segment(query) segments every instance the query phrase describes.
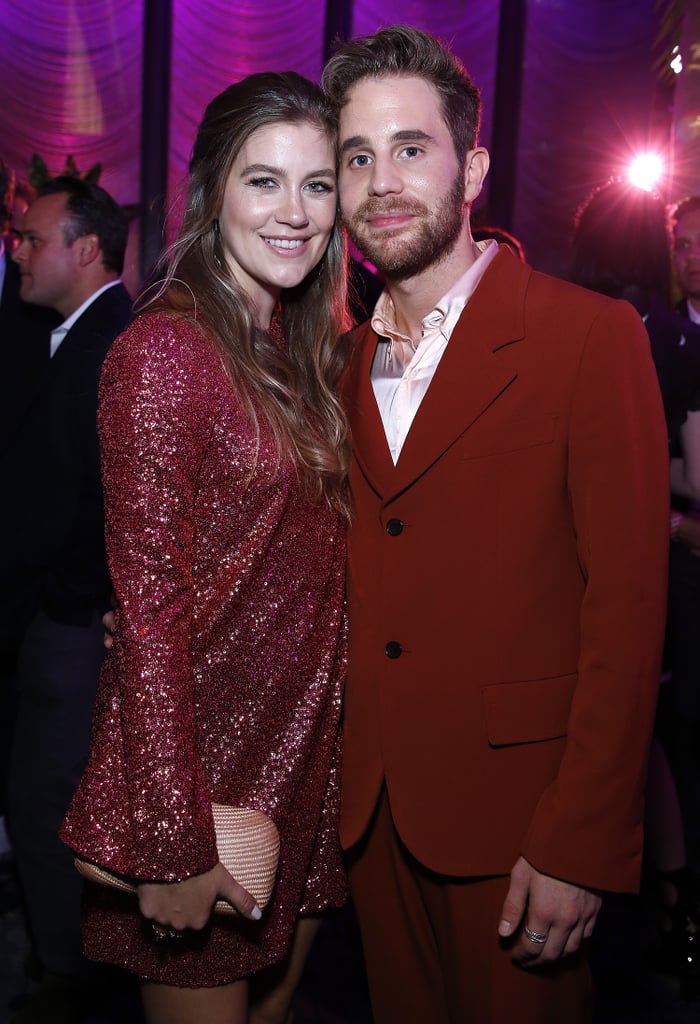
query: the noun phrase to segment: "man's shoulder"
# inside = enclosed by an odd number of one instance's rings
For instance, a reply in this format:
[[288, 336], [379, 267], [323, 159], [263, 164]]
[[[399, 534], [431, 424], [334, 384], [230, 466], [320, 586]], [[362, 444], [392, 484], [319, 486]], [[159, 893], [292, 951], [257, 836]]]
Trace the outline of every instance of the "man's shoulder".
[[531, 321], [536, 317], [545, 319], [555, 327], [567, 327], [572, 334], [582, 334], [588, 332], [594, 324], [609, 325], [611, 330], [625, 327], [644, 333], [642, 318], [630, 302], [610, 297], [562, 278], [532, 269], [527, 286], [524, 302], [526, 311]]
[[570, 305], [573, 308], [587, 308], [597, 312], [614, 307], [619, 301], [563, 278], [533, 269], [529, 288], [534, 296], [541, 297]]
[[494, 351], [508, 350], [522, 368], [529, 359], [535, 359], [533, 364], [573, 368], [578, 365], [585, 350], [594, 359], [609, 346], [614, 345], [624, 358], [636, 352], [648, 355], [649, 343], [643, 319], [629, 302], [611, 298], [550, 274], [537, 271], [513, 258], [499, 268], [495, 259], [467, 306], [455, 329], [458, 339], [467, 340], [476, 336], [482, 338], [484, 345]]
[[123, 284], [119, 282], [97, 295], [71, 326], [61, 347], [68, 341], [72, 343], [80, 341], [81, 345], [89, 344], [97, 349], [109, 344], [127, 327], [133, 316], [133, 305], [131, 297]]
[[108, 316], [115, 322], [127, 324], [132, 317], [133, 302], [131, 296], [122, 282], [118, 281], [108, 287], [103, 291], [96, 295], [75, 323], [74, 327], [88, 323], [95, 319], [104, 321]]
[[480, 280], [457, 325], [458, 330], [472, 330], [474, 318], [482, 325], [488, 325], [489, 335], [496, 337], [509, 333], [514, 337], [542, 335], [546, 338], [565, 334], [573, 340], [588, 331], [594, 322], [612, 323], [635, 321], [641, 327], [641, 319], [629, 303], [619, 301], [582, 287], [563, 278], [535, 269], [519, 260], [509, 252], [499, 253]]
[[530, 313], [538, 308], [546, 307], [560, 311], [564, 315], [569, 311], [576, 316], [580, 310], [595, 313], [610, 307], [617, 301], [573, 283], [567, 279], [535, 269], [515, 256], [502, 245], [496, 257], [487, 268], [477, 286], [469, 305], [505, 312], [521, 309]]

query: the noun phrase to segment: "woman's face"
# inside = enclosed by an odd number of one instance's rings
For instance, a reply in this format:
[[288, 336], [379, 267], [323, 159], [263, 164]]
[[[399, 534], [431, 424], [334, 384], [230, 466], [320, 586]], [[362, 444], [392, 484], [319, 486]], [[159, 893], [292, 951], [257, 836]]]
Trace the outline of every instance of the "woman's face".
[[266, 329], [282, 289], [297, 286], [318, 263], [324, 254], [335, 222], [337, 199], [334, 149], [328, 137], [312, 123], [282, 123], [262, 127], [251, 134], [234, 163], [227, 182], [219, 222], [221, 237], [227, 263], [238, 283], [250, 296], [258, 311], [258, 323]]

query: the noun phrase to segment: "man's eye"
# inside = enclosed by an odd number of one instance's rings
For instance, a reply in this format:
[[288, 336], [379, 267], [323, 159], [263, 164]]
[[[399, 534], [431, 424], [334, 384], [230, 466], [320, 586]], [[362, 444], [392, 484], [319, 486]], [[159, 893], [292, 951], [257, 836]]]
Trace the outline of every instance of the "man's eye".
[[404, 147], [400, 154], [410, 157], [414, 157], [418, 155], [422, 150], [417, 146], [412, 145]]
[[369, 165], [370, 161], [370, 157], [366, 154], [359, 154], [351, 158], [350, 163], [350, 167], [364, 167]]

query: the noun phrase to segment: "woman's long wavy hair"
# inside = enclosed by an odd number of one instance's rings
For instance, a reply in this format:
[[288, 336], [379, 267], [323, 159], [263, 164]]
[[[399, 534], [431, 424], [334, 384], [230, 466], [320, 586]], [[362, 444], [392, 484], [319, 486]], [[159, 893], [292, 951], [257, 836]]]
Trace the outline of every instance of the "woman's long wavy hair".
[[251, 134], [261, 127], [279, 124], [310, 124], [329, 136], [334, 149], [336, 125], [320, 87], [294, 72], [253, 74], [226, 89], [208, 104], [197, 135], [190, 164], [186, 211], [178, 238], [164, 253], [155, 272], [156, 292], [147, 288], [139, 309], [166, 308], [201, 323], [219, 349], [233, 383], [259, 434], [259, 421], [262, 416], [272, 430], [279, 454], [292, 457], [309, 499], [328, 502], [348, 514], [349, 504], [346, 481], [349, 458], [349, 436], [345, 418], [336, 396], [336, 386], [347, 359], [343, 336], [350, 324], [347, 308], [347, 253], [338, 214], [328, 247], [318, 266], [297, 286], [281, 293], [281, 316], [286, 342], [286, 353], [256, 323], [254, 305], [228, 268], [217, 224], [231, 167]]

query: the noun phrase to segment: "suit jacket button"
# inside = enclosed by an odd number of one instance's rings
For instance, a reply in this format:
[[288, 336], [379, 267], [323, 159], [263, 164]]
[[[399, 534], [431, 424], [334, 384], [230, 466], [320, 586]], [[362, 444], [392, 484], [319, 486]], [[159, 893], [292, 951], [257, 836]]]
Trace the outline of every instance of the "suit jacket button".
[[386, 532], [391, 536], [397, 536], [402, 533], [404, 526], [403, 522], [397, 518], [391, 518], [386, 525]]
[[400, 643], [396, 641], [391, 641], [386, 644], [385, 651], [386, 655], [391, 659], [396, 659], [400, 657], [402, 653], [402, 647]]

